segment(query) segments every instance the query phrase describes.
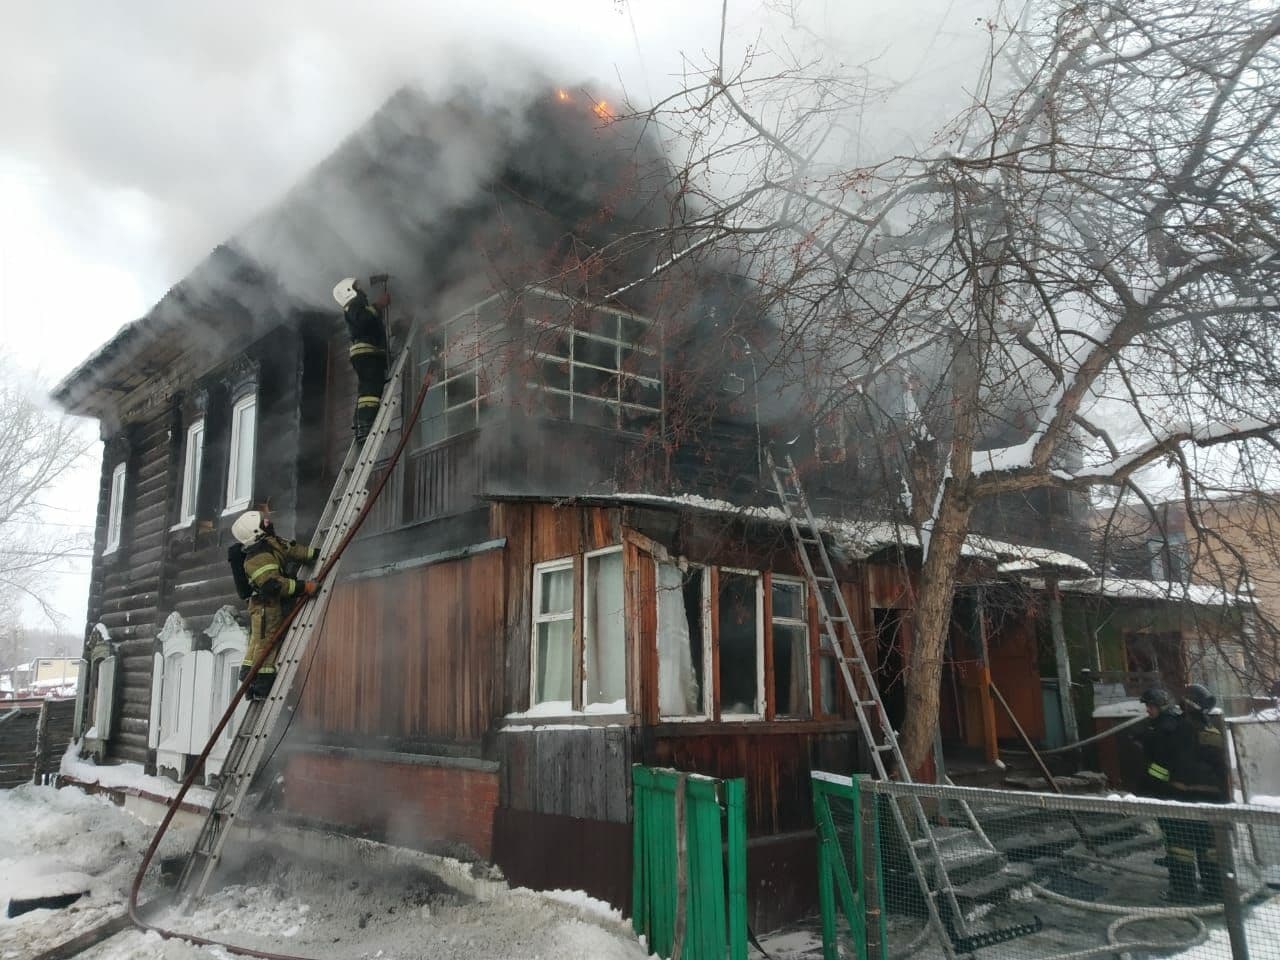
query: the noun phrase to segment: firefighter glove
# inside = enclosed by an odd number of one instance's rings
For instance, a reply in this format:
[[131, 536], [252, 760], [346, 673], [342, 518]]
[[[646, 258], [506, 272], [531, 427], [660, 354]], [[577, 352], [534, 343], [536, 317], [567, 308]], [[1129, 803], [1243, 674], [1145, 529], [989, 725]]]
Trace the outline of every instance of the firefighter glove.
[[320, 582], [316, 580], [308, 580], [303, 582], [303, 591], [305, 596], [313, 596], [320, 590]]

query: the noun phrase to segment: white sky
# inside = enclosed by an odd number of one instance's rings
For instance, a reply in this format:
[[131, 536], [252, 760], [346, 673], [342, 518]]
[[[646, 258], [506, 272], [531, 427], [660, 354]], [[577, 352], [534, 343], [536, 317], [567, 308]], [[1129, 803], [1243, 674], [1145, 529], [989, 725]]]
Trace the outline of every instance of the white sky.
[[[278, 195], [408, 80], [439, 90], [461, 83], [501, 92], [526, 86], [534, 65], [571, 83], [592, 76], [645, 102], [677, 87], [684, 55], [700, 61], [719, 44], [719, 3], [708, 0], [574, 0], [490, 3], [305, 0], [203, 4], [126, 3], [120, 0], [52, 0], [9, 6], [0, 40], [0, 101], [6, 105], [0, 136], [0, 349], [53, 384], [124, 324], [139, 317], [202, 256]], [[906, 5], [852, 4], [845, 0], [796, 2], [806, 24], [848, 49], [850, 62], [875, 61], [876, 72], [898, 83], [899, 103], [881, 105], [886, 126], [930, 130], [917, 105], [945, 102], [975, 75], [986, 38], [977, 14], [996, 6], [992, 0], [916, 0]], [[731, 59], [750, 44], [805, 41], [782, 17], [763, 15], [760, 0], [732, 0], [727, 45]], [[96, 507], [99, 464], [95, 460], [49, 495], [51, 524], [89, 525]], [[59, 566], [49, 598], [77, 634], [83, 625], [87, 596], [87, 560]]]

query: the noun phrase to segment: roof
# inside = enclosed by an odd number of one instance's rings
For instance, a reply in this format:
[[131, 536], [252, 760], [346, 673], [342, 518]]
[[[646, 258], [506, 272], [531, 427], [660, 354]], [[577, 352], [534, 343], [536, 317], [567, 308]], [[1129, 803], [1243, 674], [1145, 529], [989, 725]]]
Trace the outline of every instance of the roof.
[[[1086, 561], [1061, 551], [1003, 541], [971, 533], [962, 548], [963, 556], [995, 562], [1001, 572], [1054, 572], [1093, 573]], [[827, 517], [816, 517], [818, 527], [851, 556], [864, 558], [889, 547], [920, 549], [920, 539], [914, 528], [899, 521], [855, 520]], [[781, 525], [788, 521], [781, 507], [745, 506], [692, 494], [665, 496], [640, 493], [619, 493], [603, 495], [589, 495], [578, 499], [639, 504], [661, 508], [689, 510], [709, 514], [723, 515]]]
[[1106, 577], [1063, 581], [1059, 585], [1061, 590], [1070, 593], [1103, 597], [1112, 599], [1150, 601], [1165, 601], [1203, 606], [1224, 606], [1251, 603], [1250, 598], [1237, 594], [1230, 594], [1220, 588], [1206, 584], [1184, 583], [1177, 581], [1159, 581]]

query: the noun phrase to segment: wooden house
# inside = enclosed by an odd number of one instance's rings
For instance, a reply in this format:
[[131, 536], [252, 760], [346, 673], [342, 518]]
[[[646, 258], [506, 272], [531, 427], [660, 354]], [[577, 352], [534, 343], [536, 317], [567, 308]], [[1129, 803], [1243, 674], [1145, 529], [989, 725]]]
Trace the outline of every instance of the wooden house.
[[[859, 738], [830, 652], [819, 648], [815, 608], [762, 475], [763, 447], [781, 434], [811, 436], [792, 390], [756, 365], [773, 336], [745, 281], [714, 265], [667, 271], [629, 288], [671, 253], [624, 239], [669, 222], [662, 156], [591, 102], [553, 93], [515, 117], [400, 94], [277, 206], [202, 263], [144, 318], [122, 330], [55, 389], [66, 409], [100, 419], [105, 448], [79, 722], [84, 751], [104, 762], [133, 761], [175, 776], [185, 772], [230, 697], [245, 638], [225, 558], [231, 520], [249, 505], [267, 504], [282, 531], [309, 536], [349, 442], [353, 382], [338, 312], [324, 300], [338, 277], [390, 272], [396, 342], [416, 323], [409, 390], [434, 373], [423, 413], [369, 523], [345, 557], [287, 737], [275, 758], [285, 776], [278, 816], [495, 861], [515, 883], [584, 889], [624, 907], [630, 898], [630, 765], [652, 764], [747, 780], [752, 910], [760, 928], [812, 908], [815, 870], [809, 784], [811, 769], [861, 770]], [[918, 551], [899, 525], [845, 519], [829, 527], [845, 597], [892, 690], [906, 660]], [[970, 561], [988, 576], [1004, 562], [1053, 565], [1051, 553], [987, 540]], [[813, 467], [825, 509], [859, 481], [849, 463]]]

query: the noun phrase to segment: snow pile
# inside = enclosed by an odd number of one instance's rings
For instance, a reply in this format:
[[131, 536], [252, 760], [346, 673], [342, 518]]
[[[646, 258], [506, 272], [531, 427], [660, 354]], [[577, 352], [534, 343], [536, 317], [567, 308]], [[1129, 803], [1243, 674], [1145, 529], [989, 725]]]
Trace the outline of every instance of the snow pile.
[[[0, 918], [0, 958], [27, 957], [55, 946], [121, 912], [141, 854], [152, 835], [152, 829], [115, 806], [106, 797], [86, 795], [78, 790], [25, 785], [0, 793], [0, 896], [7, 901], [88, 890], [88, 895], [63, 910], [36, 910], [11, 919]], [[184, 849], [193, 841], [189, 833], [177, 831], [161, 845], [161, 857]], [[143, 892], [144, 900], [157, 890], [153, 870]]]
[[[79, 743], [74, 741], [69, 743], [60, 764], [60, 774], [80, 784], [123, 790], [137, 794], [171, 799], [179, 792], [180, 784], [171, 779], [145, 774], [142, 767], [135, 763], [124, 763], [109, 765], [98, 765], [79, 757]], [[197, 806], [207, 808], [212, 804], [215, 794], [211, 789], [195, 786], [186, 793], [183, 802]]]
[[1187, 603], [1204, 606], [1224, 606], [1250, 601], [1207, 584], [1186, 584], [1175, 581], [1157, 581], [1106, 577], [1061, 582], [1060, 587], [1065, 592], [1093, 595], [1117, 599], [1162, 600]]
[[[215, 891], [189, 916], [168, 908], [152, 921], [159, 926], [275, 952], [325, 960], [406, 960], [423, 957], [444, 960], [641, 960], [647, 953], [618, 911], [577, 891], [557, 891], [545, 895], [490, 882], [464, 889], [452, 883], [447, 870], [436, 875], [415, 864], [324, 864], [288, 859], [266, 848], [255, 848], [234, 877], [237, 882]], [[152, 832], [150, 827], [101, 797], [85, 795], [74, 788], [23, 787], [0, 794], [0, 878], [28, 893], [37, 885], [87, 884], [91, 894], [64, 910], [38, 910], [0, 923], [0, 960], [31, 957], [121, 913], [131, 879]], [[88, 960], [226, 960], [226, 952], [129, 929], [85, 953]], [[185, 853], [194, 839], [191, 831], [178, 831], [163, 844], [159, 854]], [[154, 880], [143, 888], [144, 903], [160, 892]]]

